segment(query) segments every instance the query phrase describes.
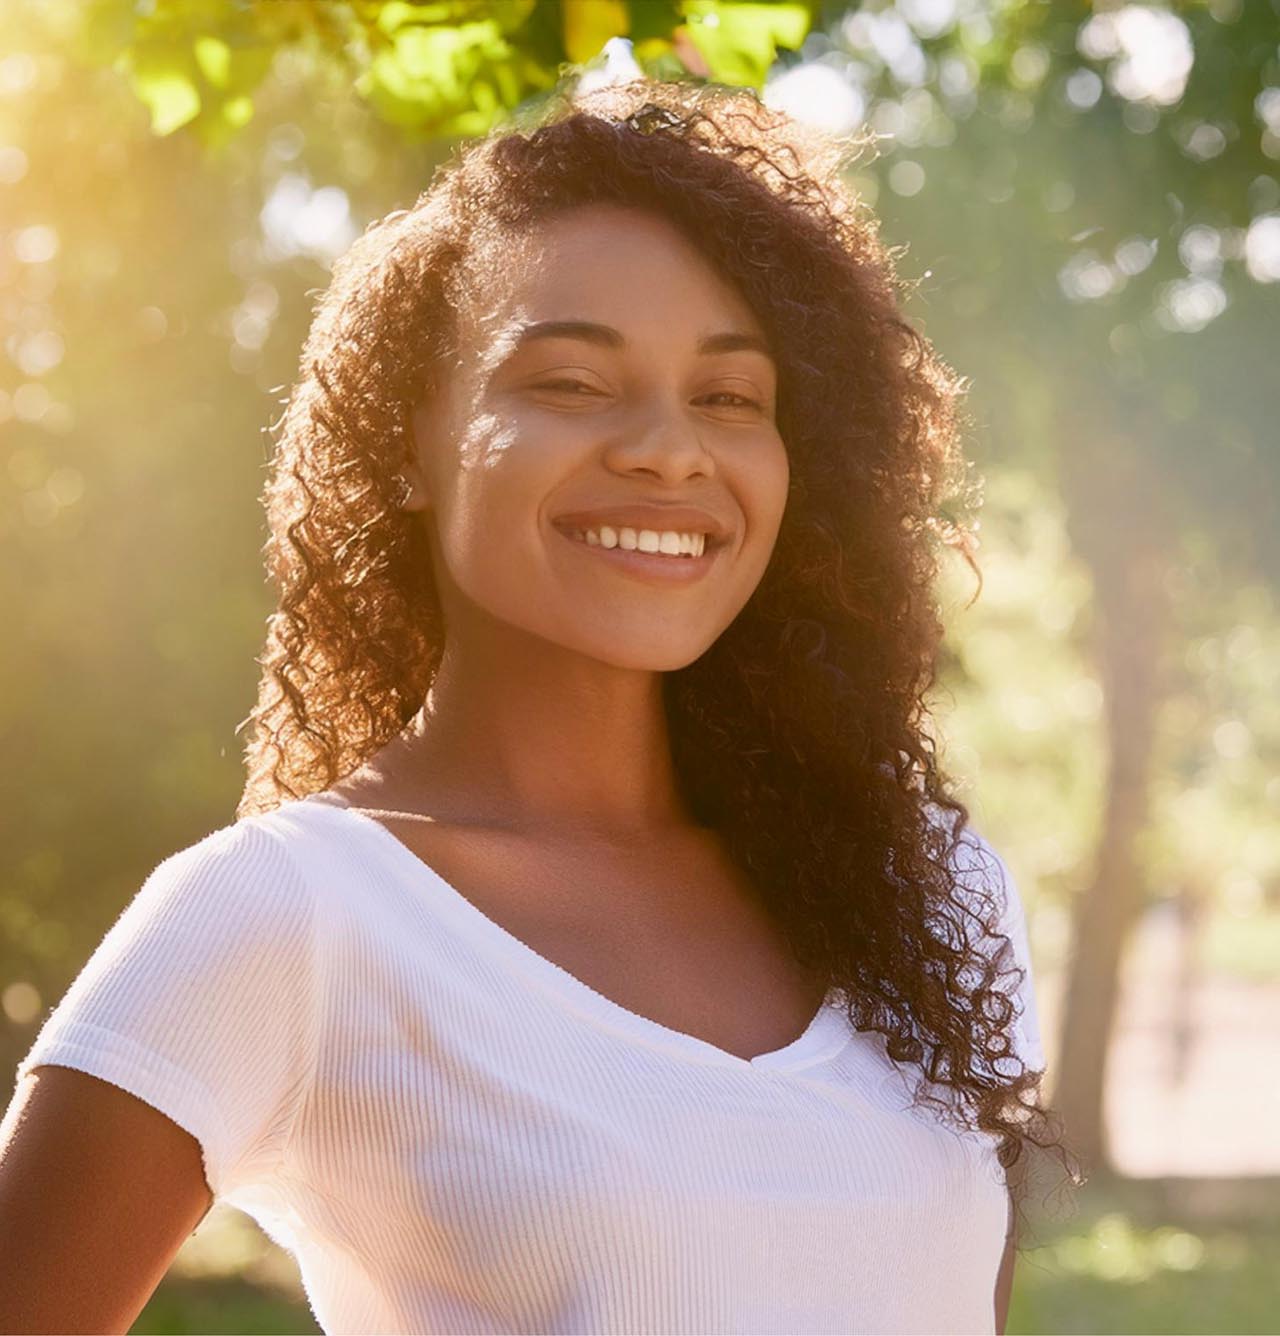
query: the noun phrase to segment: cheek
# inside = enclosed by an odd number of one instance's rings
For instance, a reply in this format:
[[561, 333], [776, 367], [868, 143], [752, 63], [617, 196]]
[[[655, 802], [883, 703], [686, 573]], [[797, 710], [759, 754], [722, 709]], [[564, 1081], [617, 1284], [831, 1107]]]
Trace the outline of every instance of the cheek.
[[492, 474], [511, 468], [513, 458], [517, 464], [522, 453], [521, 444], [528, 431], [511, 415], [495, 412], [486, 407], [476, 405], [468, 414], [466, 428], [458, 435], [454, 465], [456, 490], [463, 492], [474, 491], [477, 478], [482, 480]]
[[555, 460], [543, 443], [492, 418], [489, 431], [472, 430], [451, 463], [436, 512], [440, 552], [450, 581], [475, 601], [490, 607], [496, 598], [509, 597], [512, 589], [518, 592], [534, 578], [531, 565], [539, 541], [539, 500], [554, 487]]
[[787, 503], [790, 484], [790, 470], [789, 457], [781, 439], [777, 438], [768, 449], [762, 449], [752, 460], [752, 466], [741, 487], [748, 525], [763, 546], [771, 550], [776, 539]]

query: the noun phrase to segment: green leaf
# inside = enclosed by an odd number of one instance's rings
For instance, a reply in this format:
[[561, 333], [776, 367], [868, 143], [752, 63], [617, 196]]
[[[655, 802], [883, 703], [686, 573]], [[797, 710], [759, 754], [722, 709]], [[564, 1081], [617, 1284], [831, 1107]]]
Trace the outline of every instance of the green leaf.
[[430, 6], [424, 7], [409, 3], [405, 0], [389, 0], [377, 8], [376, 29], [389, 37], [394, 37], [400, 27], [407, 23], [429, 23], [442, 21], [440, 17], [422, 13], [423, 8], [435, 9], [444, 7]]
[[801, 3], [742, 3], [717, 0], [685, 0], [684, 9], [690, 39], [706, 62], [712, 78], [719, 82], [762, 88], [768, 71], [775, 59], [777, 47], [799, 48], [808, 32], [811, 21], [809, 5]]
[[355, 79], [355, 87], [389, 122], [417, 130], [471, 134], [483, 133], [497, 123], [524, 92], [523, 82], [514, 71], [519, 55], [506, 41], [494, 20], [488, 19], [456, 26], [405, 25], [396, 30], [392, 45], [377, 52], [366, 70]]
[[239, 96], [226, 101], [221, 108], [221, 116], [226, 123], [236, 129], [241, 128], [251, 120], [254, 113], [254, 104], [252, 98], [245, 96]]
[[673, 31], [684, 21], [677, 0], [630, 0], [630, 21], [629, 34], [634, 46], [654, 40], [665, 41], [669, 46]]
[[620, 0], [561, 0], [564, 48], [569, 61], [578, 64], [584, 63], [598, 54], [608, 39], [628, 33], [630, 18], [627, 5]]
[[155, 69], [145, 72], [135, 72], [131, 80], [135, 93], [151, 112], [151, 128], [154, 133], [161, 136], [167, 135], [197, 117], [201, 108], [201, 99], [195, 84], [187, 75], [176, 69]]
[[435, 0], [432, 4], [407, 0], [367, 0], [353, 7], [357, 16], [372, 24], [378, 31], [390, 37], [406, 25], [434, 27], [457, 27], [476, 22], [493, 22], [502, 32], [513, 32], [529, 20], [538, 0]]
[[455, 63], [465, 50], [467, 44], [460, 30], [448, 28], [427, 28], [416, 25], [402, 29], [396, 34], [394, 60], [404, 76], [404, 86], [429, 82], [440, 97], [456, 97], [459, 91]]
[[193, 47], [196, 62], [205, 78], [216, 88], [227, 88], [231, 63], [231, 49], [225, 41], [206, 34], [196, 38]]

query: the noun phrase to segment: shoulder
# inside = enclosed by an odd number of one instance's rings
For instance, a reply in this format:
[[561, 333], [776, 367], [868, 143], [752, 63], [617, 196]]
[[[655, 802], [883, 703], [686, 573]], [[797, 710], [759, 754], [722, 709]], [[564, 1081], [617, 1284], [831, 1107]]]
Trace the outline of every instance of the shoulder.
[[188, 961], [197, 953], [247, 961], [263, 952], [277, 959], [288, 952], [310, 952], [319, 902], [319, 883], [299, 854], [301, 833], [273, 814], [242, 818], [215, 829], [163, 857], [146, 876], [107, 934], [105, 956], [117, 945], [122, 949], [171, 949]]
[[322, 1016], [321, 966], [316, 912], [317, 884], [301, 872], [286, 834], [269, 817], [251, 817], [218, 828], [162, 859], [142, 882], [47, 1019], [18, 1071], [19, 1079], [36, 1064], [72, 1067], [121, 1087], [169, 1117], [201, 1142], [210, 1189], [220, 1196], [240, 1178], [269, 1172], [310, 1082]]
[[1008, 865], [992, 842], [982, 832], [966, 822], [961, 828], [958, 813], [930, 802], [926, 807], [926, 814], [933, 826], [947, 837], [946, 865], [954, 875], [957, 889], [966, 907], [985, 919], [994, 911], [1001, 921], [1021, 916], [1020, 896]]
[[221, 906], [246, 924], [244, 931], [288, 928], [298, 934], [306, 926], [326, 951], [339, 950], [352, 931], [387, 921], [385, 912], [405, 901], [405, 863], [390, 855], [400, 844], [373, 820], [324, 801], [293, 798], [264, 813], [244, 816], [175, 854], [153, 874], [190, 895]]
[[[1015, 996], [1014, 1044], [1016, 1053], [1034, 1069], [1044, 1070], [1045, 1054], [1041, 1038], [1027, 919], [1018, 884], [1003, 856], [983, 834], [966, 824], [956, 840], [957, 814], [931, 804], [931, 817], [944, 825], [952, 844], [948, 862], [955, 875], [956, 895], [952, 905], [963, 909], [970, 920], [960, 928], [966, 940], [995, 963], [997, 971], [996, 987]], [[952, 908], [948, 905], [946, 917], [951, 918]]]
[[930, 926], [952, 940], [956, 931], [967, 944], [992, 957], [1002, 970], [1029, 971], [1031, 964], [1026, 914], [1018, 885], [1006, 861], [989, 838], [966, 823], [960, 830], [957, 814], [930, 803], [930, 818], [947, 832], [946, 862], [953, 878], [954, 893], [935, 909], [938, 921]]
[[162, 874], [165, 880], [187, 880], [195, 876], [222, 879], [226, 885], [252, 883], [262, 892], [279, 891], [300, 883], [313, 884], [332, 849], [334, 832], [327, 823], [328, 809], [305, 800], [290, 800], [266, 812], [240, 817], [167, 855], [156, 867], [151, 876]]

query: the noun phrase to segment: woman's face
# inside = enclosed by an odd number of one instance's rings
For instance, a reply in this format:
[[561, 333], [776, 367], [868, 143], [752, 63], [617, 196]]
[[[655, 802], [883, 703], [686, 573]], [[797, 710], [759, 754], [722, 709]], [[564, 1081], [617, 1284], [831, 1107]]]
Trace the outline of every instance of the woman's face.
[[[734, 619], [760, 581], [774, 547], [788, 492], [788, 457], [776, 424], [777, 373], [761, 328], [745, 301], [671, 224], [653, 215], [612, 204], [592, 204], [553, 218], [488, 263], [459, 313], [458, 363], [443, 369], [442, 388], [415, 408], [411, 509], [427, 510], [437, 579], [451, 636], [480, 614], [614, 666], [664, 672], [697, 659]], [[701, 557], [626, 550], [634, 531], [639, 548], [698, 548], [711, 533]]]

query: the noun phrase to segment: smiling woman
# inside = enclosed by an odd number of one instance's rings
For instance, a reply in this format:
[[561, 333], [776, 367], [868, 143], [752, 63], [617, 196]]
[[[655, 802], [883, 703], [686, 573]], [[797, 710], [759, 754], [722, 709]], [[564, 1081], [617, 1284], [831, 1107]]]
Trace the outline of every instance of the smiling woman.
[[[788, 490], [788, 457], [775, 416], [777, 371], [763, 330], [748, 303], [681, 230], [662, 217], [618, 202], [594, 201], [554, 214], [532, 227], [481, 235], [455, 281], [456, 341], [448, 376], [414, 408], [406, 506], [431, 518], [425, 529], [448, 623], [457, 630], [441, 682], [432, 686], [433, 710], [453, 715], [460, 706], [445, 702], [449, 678], [465, 662], [469, 682], [497, 665], [471, 657], [486, 637], [467, 628], [476, 616], [501, 623], [503, 638], [520, 637], [527, 678], [546, 670], [537, 698], [586, 690], [639, 691], [623, 718], [649, 721], [630, 749], [636, 766], [666, 750], [652, 673], [679, 670], [702, 654], [736, 617], [758, 585], [774, 549]], [[640, 819], [653, 797], [668, 807], [677, 790], [670, 773], [614, 780], [612, 795], [582, 768], [577, 796], [559, 787], [558, 810], [612, 824]], [[682, 524], [697, 554], [678, 561]], [[696, 823], [692, 812], [655, 811], [654, 816]], [[663, 533], [674, 552], [661, 555]]]
[[[955, 428], [960, 382], [898, 311], [898, 282], [872, 219], [842, 183], [842, 149], [740, 91], [638, 81], [549, 106], [537, 120], [463, 147], [413, 206], [372, 224], [337, 266], [304, 348], [266, 491], [269, 569], [277, 588], [238, 819], [157, 867], [41, 1032], [19, 1075], [61, 1065], [124, 1091], [163, 1116], [147, 1134], [188, 1133], [183, 1201], [220, 1198], [249, 1212], [296, 1257], [325, 1332], [990, 1332], [1002, 1326], [1011, 1270], [1011, 1217], [1032, 1151], [1063, 1149], [1037, 1091], [1044, 1064], [1018, 889], [940, 773], [926, 724], [941, 631], [930, 591], [941, 543], [968, 549], [961, 459]], [[108, 1310], [115, 1321], [161, 1270], [191, 1212], [175, 1210]], [[57, 1317], [53, 1267], [71, 1263], [41, 1243], [24, 1278], [31, 1312]], [[19, 1173], [0, 1178], [0, 1227], [41, 1239]], [[51, 1111], [29, 1121], [27, 1165], [57, 1165], [64, 1126]]]

